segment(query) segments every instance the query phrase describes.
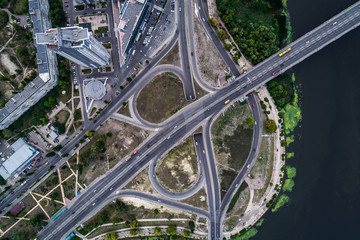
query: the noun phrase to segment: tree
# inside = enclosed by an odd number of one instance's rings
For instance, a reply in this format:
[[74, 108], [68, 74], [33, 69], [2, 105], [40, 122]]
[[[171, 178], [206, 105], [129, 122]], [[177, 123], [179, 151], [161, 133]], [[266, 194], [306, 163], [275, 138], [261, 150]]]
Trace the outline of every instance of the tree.
[[170, 235], [175, 235], [176, 233], [176, 226], [172, 225], [173, 226], [169, 226], [167, 229], [166, 233]]
[[183, 231], [183, 236], [186, 237], [190, 237], [190, 232], [186, 230]]
[[86, 136], [88, 137], [92, 137], [93, 135], [90, 131], [86, 131]]
[[250, 116], [248, 116], [246, 120], [246, 122], [247, 122], [249, 126], [253, 126], [254, 122], [255, 122], [254, 118], [253, 118]]
[[56, 146], [52, 149], [55, 151], [60, 151], [62, 149], [62, 145], [60, 144]]
[[157, 214], [155, 215], [159, 214], [159, 210], [158, 209], [154, 209], [154, 214]]
[[117, 212], [121, 213], [127, 211], [127, 207], [125, 203], [122, 202], [118, 199], [116, 199], [115, 202], [115, 208]]
[[271, 119], [270, 119], [266, 121], [266, 124], [267, 130], [271, 133], [275, 132], [277, 129], [277, 127], [275, 121]]
[[138, 226], [138, 222], [136, 219], [130, 222], [130, 228], [133, 229], [137, 227]]
[[213, 18], [209, 18], [209, 20], [208, 20], [211, 26], [212, 25], [214, 27], [218, 26], [217, 25], [217, 20]]
[[110, 232], [112, 233], [107, 233], [105, 236], [105, 240], [117, 240], [118, 238], [118, 234], [115, 232]]
[[56, 153], [52, 151], [52, 152], [47, 153], [46, 156], [47, 157], [51, 157], [56, 155]]
[[195, 228], [195, 224], [194, 221], [189, 221], [189, 223], [188, 224], [191, 231], [191, 233], [193, 233]]
[[140, 234], [141, 232], [141, 230], [137, 228], [135, 229], [131, 229], [129, 233], [129, 235], [133, 236], [136, 235]]
[[101, 213], [100, 211], [99, 217], [101, 224], [107, 223], [109, 220], [109, 216], [107, 211], [102, 211]]
[[20, 231], [16, 231], [11, 234], [11, 239], [14, 240], [20, 240], [27, 239], [28, 236], [27, 236], [26, 232]]
[[162, 234], [162, 232], [160, 228], [158, 227], [157, 226], [154, 230], [154, 234], [157, 236], [163, 235]]
[[0, 175], [0, 185], [5, 185], [6, 184], [6, 180]]
[[29, 222], [29, 223], [32, 227], [41, 226], [43, 223], [43, 221], [45, 218], [43, 214], [35, 214], [34, 217], [31, 218]]
[[97, 140], [92, 146], [91, 148], [92, 152], [99, 152], [101, 153], [105, 151], [105, 143], [103, 141], [99, 140]]

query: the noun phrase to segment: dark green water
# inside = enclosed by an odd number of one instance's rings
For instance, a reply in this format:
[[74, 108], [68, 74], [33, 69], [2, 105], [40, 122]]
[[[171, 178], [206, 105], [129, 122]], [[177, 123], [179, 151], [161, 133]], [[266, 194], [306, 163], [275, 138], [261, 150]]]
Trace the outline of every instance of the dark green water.
[[[265, 216], [265, 222], [254, 239], [259, 240], [317, 240], [344, 239], [349, 240], [360, 239], [359, 229], [360, 215], [360, 28], [357, 28], [298, 65], [293, 69], [296, 74], [297, 84], [300, 84], [303, 121], [300, 128], [296, 130], [296, 139], [290, 150], [295, 152], [295, 157], [289, 160], [288, 164], [297, 167], [297, 175], [295, 179], [295, 188], [289, 195], [292, 201], [276, 213], [268, 212]], [[356, 2], [355, 0], [287, 0], [294, 34], [294, 40], [317, 26], [342, 10]]]

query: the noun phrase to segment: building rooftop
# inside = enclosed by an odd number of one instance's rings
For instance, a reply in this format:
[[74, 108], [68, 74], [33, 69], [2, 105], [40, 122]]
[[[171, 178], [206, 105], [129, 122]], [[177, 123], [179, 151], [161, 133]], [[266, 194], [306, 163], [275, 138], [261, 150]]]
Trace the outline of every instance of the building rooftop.
[[121, 51], [123, 55], [126, 54], [126, 49], [129, 43], [135, 27], [141, 14], [144, 7], [144, 2], [146, 1], [132, 0], [128, 0], [130, 1], [126, 1], [121, 11], [120, 16], [120, 21], [118, 27], [120, 31], [121, 45]]
[[64, 27], [66, 28], [62, 28], [50, 29], [44, 33], [37, 33], [36, 36], [36, 43], [39, 44], [46, 44], [56, 46], [62, 46], [69, 47], [78, 46], [82, 44], [82, 40], [88, 39], [89, 37], [88, 29], [87, 28], [75, 27]]
[[20, 213], [23, 208], [23, 207], [22, 203], [18, 203], [12, 207], [10, 211], [10, 214], [13, 216], [19, 215], [17, 214]]
[[11, 146], [15, 151], [9, 158], [0, 165], [0, 175], [5, 179], [9, 178], [11, 174], [13, 174], [15, 171], [21, 167], [27, 162], [38, 155], [39, 153], [37, 150], [27, 144], [23, 138], [20, 138]]
[[7, 117], [7, 115], [19, 107], [26, 101], [27, 101], [29, 97], [38, 92], [38, 91], [44, 84], [45, 83], [40, 76], [38, 76], [26, 86], [23, 91], [13, 96], [5, 105], [5, 107], [0, 110], [0, 122]]
[[85, 92], [86, 96], [94, 100], [99, 100], [103, 98], [106, 94], [106, 89], [103, 82], [102, 82], [98, 80], [92, 80], [88, 82], [87, 82], [85, 86]]

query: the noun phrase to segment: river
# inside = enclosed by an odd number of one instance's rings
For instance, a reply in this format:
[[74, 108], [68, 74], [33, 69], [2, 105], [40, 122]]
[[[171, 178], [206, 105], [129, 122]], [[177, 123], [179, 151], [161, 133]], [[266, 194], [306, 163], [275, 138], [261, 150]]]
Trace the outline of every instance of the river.
[[[299, 128], [295, 130], [296, 139], [289, 150], [295, 151], [295, 157], [288, 160], [288, 164], [297, 168], [297, 174], [293, 191], [289, 195], [291, 199], [288, 205], [283, 207], [276, 213], [269, 211], [265, 214], [265, 221], [258, 233], [253, 239], [260, 240], [303, 240], [360, 239], [358, 231], [360, 211], [360, 28], [357, 28], [315, 54], [293, 68], [300, 91], [300, 98], [303, 119]], [[356, 0], [288, 0], [288, 8], [290, 13], [294, 40], [354, 3]]]

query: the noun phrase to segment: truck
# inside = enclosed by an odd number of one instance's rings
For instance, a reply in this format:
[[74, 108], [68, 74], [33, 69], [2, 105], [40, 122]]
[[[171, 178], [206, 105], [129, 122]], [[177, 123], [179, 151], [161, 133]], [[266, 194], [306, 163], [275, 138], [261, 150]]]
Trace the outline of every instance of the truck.
[[125, 161], [129, 161], [133, 156], [136, 156], [134, 155], [138, 152], [136, 151], [132, 152], [125, 160]]

